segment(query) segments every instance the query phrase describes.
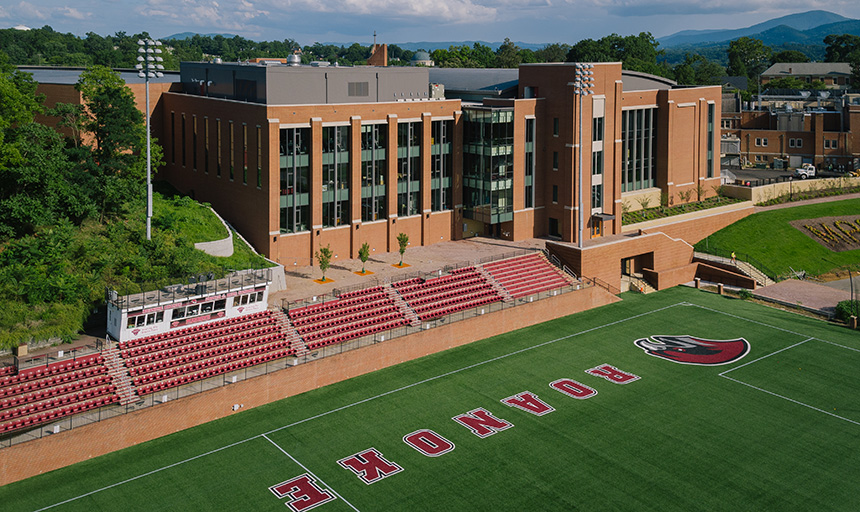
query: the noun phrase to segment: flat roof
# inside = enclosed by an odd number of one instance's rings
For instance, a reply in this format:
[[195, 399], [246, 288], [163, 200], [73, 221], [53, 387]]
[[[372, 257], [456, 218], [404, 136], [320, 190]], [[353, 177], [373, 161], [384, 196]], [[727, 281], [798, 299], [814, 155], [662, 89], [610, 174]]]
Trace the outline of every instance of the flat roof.
[[[26, 66], [17, 66], [18, 70], [32, 74], [35, 81], [41, 84], [73, 85], [77, 83], [81, 73], [87, 69], [82, 67]], [[145, 83], [145, 79], [138, 76], [138, 71], [133, 69], [114, 69], [127, 84], [141, 84]], [[179, 82], [179, 71], [163, 71], [164, 76], [160, 78], [150, 78], [150, 83], [175, 83]]]

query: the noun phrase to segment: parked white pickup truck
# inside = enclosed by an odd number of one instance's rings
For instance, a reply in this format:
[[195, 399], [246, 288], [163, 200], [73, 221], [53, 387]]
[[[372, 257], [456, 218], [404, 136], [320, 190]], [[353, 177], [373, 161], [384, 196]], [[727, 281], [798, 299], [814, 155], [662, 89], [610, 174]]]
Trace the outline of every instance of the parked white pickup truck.
[[804, 163], [800, 168], [795, 169], [793, 176], [798, 177], [802, 179], [812, 178], [816, 176], [816, 169], [814, 165], [808, 163]]

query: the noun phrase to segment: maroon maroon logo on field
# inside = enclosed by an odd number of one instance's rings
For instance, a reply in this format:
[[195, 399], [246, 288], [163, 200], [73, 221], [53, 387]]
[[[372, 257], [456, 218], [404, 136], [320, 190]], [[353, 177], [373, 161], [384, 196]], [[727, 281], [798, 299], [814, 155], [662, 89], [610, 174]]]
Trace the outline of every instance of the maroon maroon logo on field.
[[712, 340], [686, 335], [675, 336], [665, 335], [656, 335], [649, 338], [638, 339], [634, 342], [636, 346], [643, 349], [649, 355], [666, 359], [680, 364], [701, 365], [720, 365], [730, 363], [741, 359], [750, 351], [750, 343], [743, 338], [727, 340]]
[[318, 485], [313, 477], [306, 473], [292, 479], [270, 487], [270, 490], [278, 499], [291, 498], [286, 504], [293, 512], [300, 512], [311, 509], [328, 502], [337, 498]]

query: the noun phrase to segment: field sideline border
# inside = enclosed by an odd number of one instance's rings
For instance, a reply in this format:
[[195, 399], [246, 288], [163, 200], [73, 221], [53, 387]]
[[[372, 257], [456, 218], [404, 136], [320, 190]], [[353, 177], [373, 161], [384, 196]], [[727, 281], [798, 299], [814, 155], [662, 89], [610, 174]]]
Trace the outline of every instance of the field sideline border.
[[[360, 400], [282, 426], [164, 466], [50, 505], [35, 510], [34, 512], [42, 512], [146, 477], [260, 438], [268, 439], [268, 435], [323, 417], [436, 380], [539, 348], [595, 331], [680, 306], [691, 306], [753, 323], [770, 328], [842, 347], [838, 344], [782, 328], [687, 301], [683, 301], [658, 308], [543, 342], [450, 371]], [[719, 374], [725, 378], [746, 385], [742, 382]], [[795, 402], [806, 407], [815, 408], [801, 403]], [[763, 390], [759, 390], [769, 394], [776, 394]], [[849, 347], [843, 347], [852, 350], [856, 350]]]
[[728, 376], [725, 374], [762, 360], [782, 352], [799, 346], [811, 341], [819, 341], [840, 347], [844, 349], [856, 351], [860, 352], [859, 350], [812, 337], [805, 340], [779, 350], [743, 364], [732, 368], [718, 374], [721, 377], [765, 393], [814, 410], [845, 421], [860, 426], [860, 422], [847, 418], [782, 395], [750, 384]]

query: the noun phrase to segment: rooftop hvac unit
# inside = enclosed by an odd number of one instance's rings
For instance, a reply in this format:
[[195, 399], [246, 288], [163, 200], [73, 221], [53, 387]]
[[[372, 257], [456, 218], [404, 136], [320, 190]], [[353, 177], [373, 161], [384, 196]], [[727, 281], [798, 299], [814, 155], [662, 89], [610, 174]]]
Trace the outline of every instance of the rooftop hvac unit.
[[430, 86], [430, 98], [435, 99], [445, 99], [445, 89], [443, 84], [431, 83]]

